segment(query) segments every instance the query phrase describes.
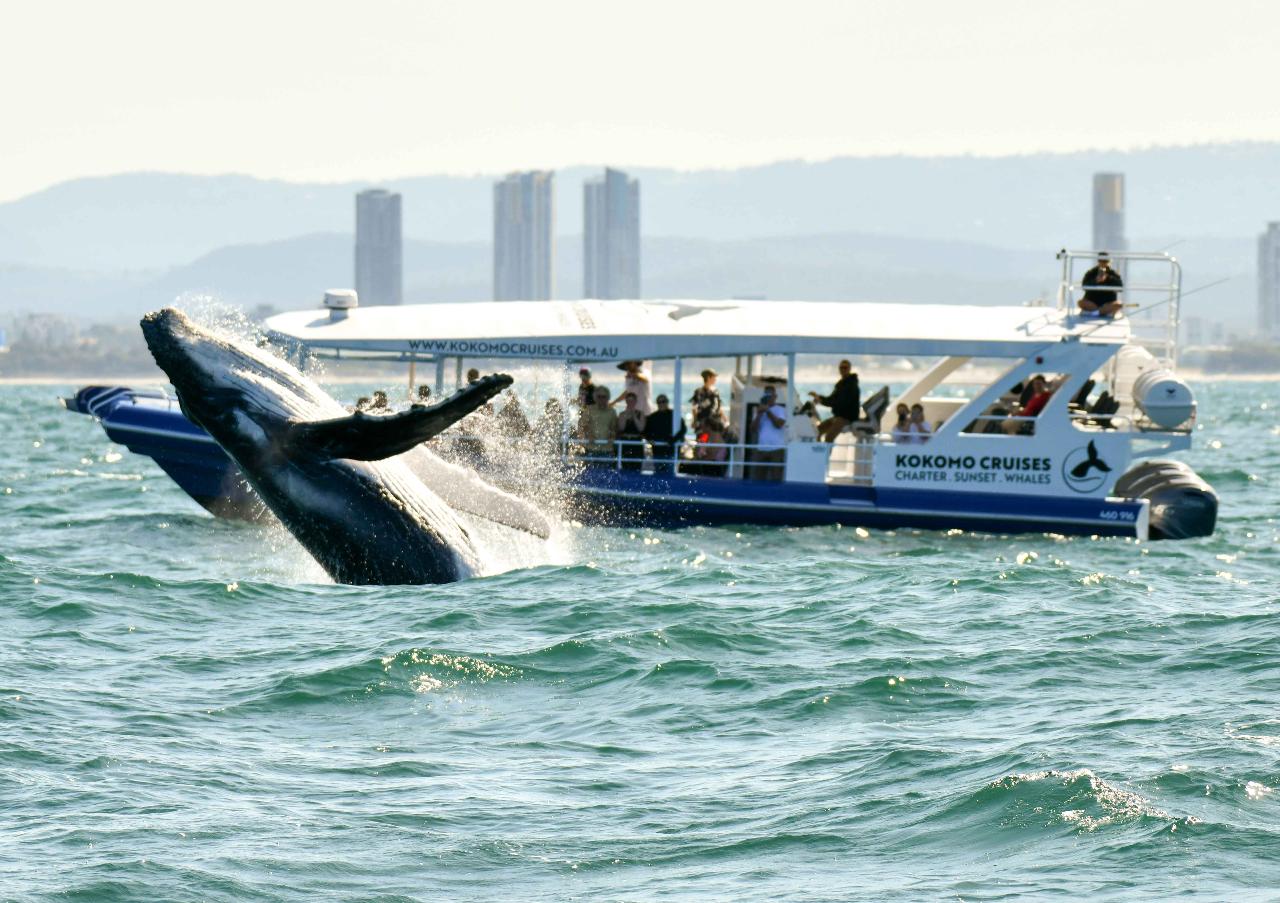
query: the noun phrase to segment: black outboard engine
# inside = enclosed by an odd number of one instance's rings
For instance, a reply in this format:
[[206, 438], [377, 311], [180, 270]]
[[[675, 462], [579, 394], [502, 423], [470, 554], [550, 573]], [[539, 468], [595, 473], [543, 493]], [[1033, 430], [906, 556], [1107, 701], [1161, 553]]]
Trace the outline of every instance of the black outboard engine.
[[1187, 465], [1176, 460], [1146, 460], [1135, 465], [1117, 481], [1113, 494], [1118, 497], [1150, 500], [1149, 539], [1182, 539], [1212, 535], [1214, 531], [1218, 509], [1218, 498], [1214, 489]]

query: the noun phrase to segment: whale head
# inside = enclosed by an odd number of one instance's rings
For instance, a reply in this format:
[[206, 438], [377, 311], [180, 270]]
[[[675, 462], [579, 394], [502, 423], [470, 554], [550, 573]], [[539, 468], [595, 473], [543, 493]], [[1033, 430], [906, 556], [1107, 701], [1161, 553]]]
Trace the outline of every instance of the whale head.
[[257, 445], [270, 442], [270, 433], [282, 423], [344, 416], [345, 412], [332, 398], [290, 364], [267, 350], [225, 337], [200, 326], [179, 309], [167, 308], [145, 315], [140, 324], [150, 352], [176, 388], [184, 414], [235, 455], [247, 453], [246, 443]]

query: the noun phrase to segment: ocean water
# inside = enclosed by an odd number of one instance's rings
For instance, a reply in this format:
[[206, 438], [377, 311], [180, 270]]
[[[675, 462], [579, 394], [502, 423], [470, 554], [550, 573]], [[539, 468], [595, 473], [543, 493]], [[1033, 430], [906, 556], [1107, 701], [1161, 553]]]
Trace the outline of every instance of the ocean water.
[[112, 445], [93, 421], [55, 406], [73, 386], [5, 387], [0, 407], [0, 900], [717, 900], [1274, 899], [1280, 896], [1280, 463], [1280, 400], [1268, 383], [1198, 383], [1202, 415], [1194, 451], [1184, 455], [1222, 494], [1218, 534], [1184, 543], [837, 528], [634, 530], [566, 527], [550, 545], [486, 533], [491, 575], [444, 587], [356, 588], [334, 586], [286, 533], [208, 518], [149, 461]]

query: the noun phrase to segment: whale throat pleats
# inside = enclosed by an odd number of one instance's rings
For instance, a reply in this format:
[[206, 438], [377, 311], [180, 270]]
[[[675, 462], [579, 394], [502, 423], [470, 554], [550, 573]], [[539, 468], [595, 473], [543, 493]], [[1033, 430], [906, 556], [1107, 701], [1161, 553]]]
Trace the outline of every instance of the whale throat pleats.
[[505, 375], [490, 375], [460, 390], [446, 400], [431, 406], [415, 406], [406, 412], [384, 416], [359, 413], [336, 419], [296, 423], [289, 428], [286, 441], [290, 446], [329, 457], [368, 461], [381, 460], [398, 455], [439, 434], [512, 384], [512, 377]]

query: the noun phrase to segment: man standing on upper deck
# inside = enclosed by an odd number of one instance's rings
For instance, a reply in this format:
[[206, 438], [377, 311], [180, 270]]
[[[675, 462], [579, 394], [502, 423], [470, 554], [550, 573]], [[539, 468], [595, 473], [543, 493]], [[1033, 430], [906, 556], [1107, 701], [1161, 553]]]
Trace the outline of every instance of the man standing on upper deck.
[[1097, 265], [1086, 272], [1081, 283], [1086, 290], [1078, 303], [1082, 312], [1088, 316], [1114, 317], [1122, 308], [1119, 291], [1123, 286], [1123, 279], [1110, 265], [1109, 253], [1105, 251], [1099, 252]]
[[834, 442], [837, 436], [849, 425], [860, 418], [860, 390], [858, 376], [851, 371], [851, 364], [849, 360], [842, 360], [839, 364], [840, 379], [835, 385], [830, 395], [824, 397], [815, 392], [808, 393], [817, 402], [831, 408], [832, 416], [821, 422], [818, 428], [819, 441]]

